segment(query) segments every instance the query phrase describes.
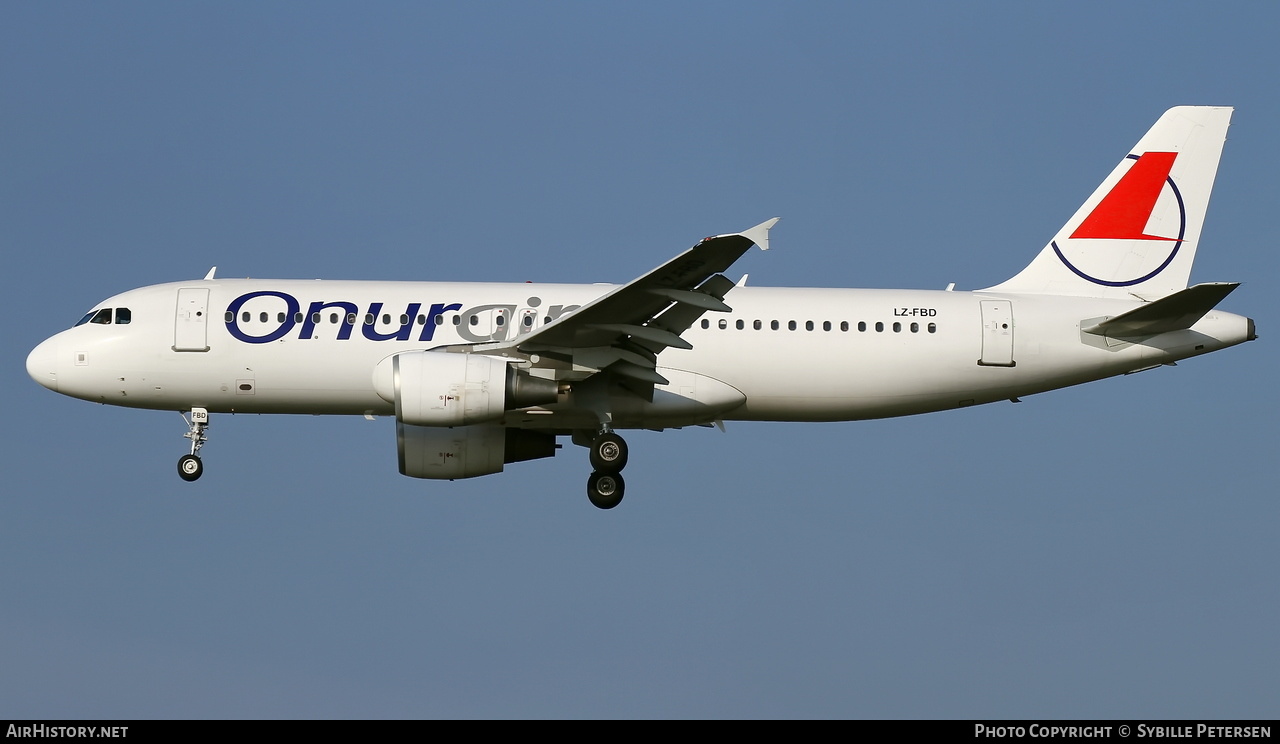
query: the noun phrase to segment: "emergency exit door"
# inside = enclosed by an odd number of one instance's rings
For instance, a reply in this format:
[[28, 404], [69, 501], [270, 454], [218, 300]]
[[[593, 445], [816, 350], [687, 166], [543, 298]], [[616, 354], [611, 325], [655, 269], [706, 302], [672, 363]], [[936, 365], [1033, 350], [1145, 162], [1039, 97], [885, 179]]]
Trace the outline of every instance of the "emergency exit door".
[[981, 301], [981, 310], [983, 330], [981, 358], [978, 363], [984, 366], [1015, 366], [1013, 355], [1014, 325], [1012, 307], [1010, 301]]

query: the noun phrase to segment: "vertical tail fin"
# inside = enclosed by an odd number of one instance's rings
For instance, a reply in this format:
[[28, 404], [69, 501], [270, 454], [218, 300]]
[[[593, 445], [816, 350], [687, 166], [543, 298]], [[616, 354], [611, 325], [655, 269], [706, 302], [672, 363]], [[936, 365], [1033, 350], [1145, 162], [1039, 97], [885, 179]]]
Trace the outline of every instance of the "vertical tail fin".
[[1098, 297], [1161, 297], [1187, 287], [1208, 203], [1233, 109], [1229, 107], [1183, 106], [1169, 109], [1154, 125], [1025, 269], [988, 291], [1053, 294]]

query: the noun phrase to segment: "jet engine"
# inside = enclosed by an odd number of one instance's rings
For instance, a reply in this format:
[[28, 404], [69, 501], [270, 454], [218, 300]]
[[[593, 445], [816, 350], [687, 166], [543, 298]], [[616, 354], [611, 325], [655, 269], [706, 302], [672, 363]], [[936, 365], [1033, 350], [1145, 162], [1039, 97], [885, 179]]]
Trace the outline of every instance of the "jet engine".
[[555, 381], [531, 376], [501, 359], [472, 354], [426, 351], [399, 353], [380, 362], [374, 372], [374, 387], [379, 396], [395, 405], [396, 418], [403, 424], [428, 427], [453, 427], [497, 421], [505, 411], [557, 402], [558, 385]]
[[558, 388], [556, 381], [533, 377], [498, 358], [462, 353], [420, 351], [400, 353], [383, 360], [374, 370], [374, 386], [379, 396], [395, 405], [400, 473], [411, 477], [434, 479], [461, 479], [501, 472], [506, 463], [554, 456], [557, 447], [554, 434], [509, 428], [497, 422], [505, 411], [557, 402]]
[[554, 456], [557, 448], [553, 434], [505, 427], [499, 424], [483, 424], [450, 428], [411, 425], [400, 422], [397, 428], [400, 473], [409, 477], [432, 479], [462, 479], [502, 472], [504, 464]]

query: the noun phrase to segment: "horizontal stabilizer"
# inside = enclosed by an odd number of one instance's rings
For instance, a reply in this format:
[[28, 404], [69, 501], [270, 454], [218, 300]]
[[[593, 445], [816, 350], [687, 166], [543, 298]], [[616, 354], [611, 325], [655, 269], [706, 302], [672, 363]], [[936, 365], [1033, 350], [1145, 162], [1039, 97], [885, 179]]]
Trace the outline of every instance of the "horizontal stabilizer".
[[1086, 333], [1116, 338], [1145, 337], [1190, 328], [1237, 287], [1240, 283], [1206, 283], [1195, 285], [1084, 329]]

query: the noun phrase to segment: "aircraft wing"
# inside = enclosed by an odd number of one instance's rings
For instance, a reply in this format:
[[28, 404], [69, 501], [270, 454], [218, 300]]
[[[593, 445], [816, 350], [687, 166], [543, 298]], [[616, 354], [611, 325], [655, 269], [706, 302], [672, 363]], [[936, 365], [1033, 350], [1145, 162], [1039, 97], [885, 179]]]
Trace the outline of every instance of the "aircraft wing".
[[724, 302], [724, 296], [735, 284], [721, 273], [727, 269], [753, 245], [768, 250], [768, 234], [779, 218], [774, 218], [742, 232], [709, 237], [659, 267], [532, 332], [494, 346], [475, 346], [472, 350], [488, 354], [514, 350], [523, 356], [549, 357], [570, 370], [567, 376], [582, 378], [607, 370], [632, 390], [647, 397], [654, 386], [668, 381], [655, 371], [657, 355], [666, 348], [693, 348], [681, 335], [706, 311], [728, 312], [731, 308]]

